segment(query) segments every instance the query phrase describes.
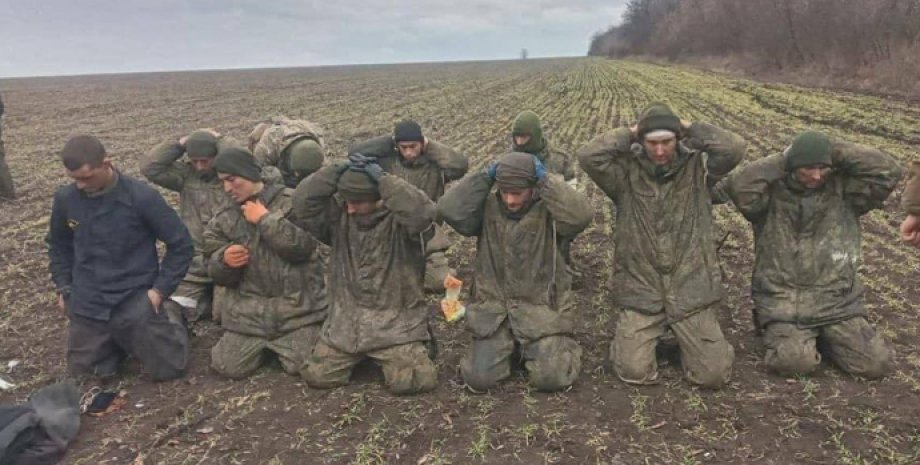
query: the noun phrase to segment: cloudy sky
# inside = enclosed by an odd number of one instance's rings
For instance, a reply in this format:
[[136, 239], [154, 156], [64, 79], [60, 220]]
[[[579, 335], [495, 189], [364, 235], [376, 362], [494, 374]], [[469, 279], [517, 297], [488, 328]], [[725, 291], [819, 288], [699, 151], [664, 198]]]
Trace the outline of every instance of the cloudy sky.
[[429, 0], [0, 0], [0, 77], [196, 69], [243, 68], [516, 58], [524, 47], [534, 57], [584, 55], [592, 34], [618, 21], [626, 0], [469, 0], [463, 1]]

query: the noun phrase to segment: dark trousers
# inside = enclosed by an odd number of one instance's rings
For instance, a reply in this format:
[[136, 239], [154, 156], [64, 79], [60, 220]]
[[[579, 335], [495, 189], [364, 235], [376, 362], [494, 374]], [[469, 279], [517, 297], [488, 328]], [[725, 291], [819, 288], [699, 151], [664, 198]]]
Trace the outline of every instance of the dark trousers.
[[112, 310], [110, 319], [106, 322], [69, 313], [70, 321], [68, 348], [68, 363], [71, 373], [78, 377], [96, 376], [103, 377], [115, 375], [122, 360], [129, 354], [138, 359], [151, 378], [158, 381], [177, 378], [183, 375], [188, 360], [188, 333], [183, 325], [168, 318], [164, 309], [156, 314], [145, 290], [132, 294]]

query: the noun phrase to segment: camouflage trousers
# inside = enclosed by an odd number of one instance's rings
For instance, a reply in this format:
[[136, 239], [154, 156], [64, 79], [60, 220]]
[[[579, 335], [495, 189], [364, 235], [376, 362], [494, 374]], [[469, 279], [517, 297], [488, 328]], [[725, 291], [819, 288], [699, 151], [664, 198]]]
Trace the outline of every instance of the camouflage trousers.
[[620, 379], [631, 384], [652, 384], [658, 381], [658, 370], [656, 347], [668, 328], [672, 330], [679, 346], [681, 363], [685, 378], [691, 383], [708, 388], [719, 388], [728, 382], [734, 358], [734, 349], [726, 340], [721, 330], [714, 307], [708, 307], [679, 321], [668, 323], [665, 312], [650, 315], [627, 309], [622, 311], [610, 349], [610, 357], [615, 371]]
[[181, 312], [187, 322], [196, 322], [211, 315], [213, 302], [214, 286], [212, 282], [204, 282], [199, 278], [186, 276], [177, 289], [170, 297], [168, 303], [176, 305], [181, 308]]
[[332, 388], [348, 384], [353, 368], [367, 357], [375, 361], [382, 367], [387, 389], [398, 396], [425, 392], [434, 389], [437, 383], [437, 369], [429, 356], [428, 347], [422, 342], [414, 342], [358, 354], [353, 354], [341, 351], [327, 344], [321, 339], [316, 345], [306, 367], [301, 371], [301, 375], [312, 388]]
[[478, 391], [485, 391], [496, 386], [499, 382], [510, 377], [513, 357], [517, 345], [527, 371], [530, 384], [537, 390], [548, 392], [560, 391], [567, 388], [573, 384], [581, 369], [582, 350], [575, 340], [566, 335], [551, 335], [532, 341], [524, 342], [515, 337], [506, 319], [494, 333], [484, 338], [473, 337], [469, 354], [461, 360], [460, 369], [465, 383], [471, 388]]
[[130, 355], [139, 360], [153, 380], [168, 380], [182, 376], [186, 367], [188, 358], [188, 336], [186, 328], [179, 322], [171, 320], [163, 310], [155, 312], [145, 290], [133, 293], [113, 310], [108, 321], [96, 320], [73, 314], [69, 315], [70, 321], [68, 343], [68, 363], [71, 373], [78, 378], [89, 377], [108, 377], [116, 374], [123, 359]]
[[782, 375], [798, 375], [812, 373], [820, 364], [822, 357], [818, 349], [819, 344], [832, 361], [847, 373], [868, 378], [880, 378], [892, 369], [893, 351], [881, 336], [876, 333], [865, 317], [858, 316], [833, 324], [812, 328], [802, 328], [793, 323], [774, 322], [766, 326], [764, 333], [764, 342], [766, 347], [765, 362], [770, 369]]
[[217, 372], [224, 376], [235, 379], [243, 378], [249, 376], [265, 363], [268, 353], [275, 353], [285, 372], [292, 374], [298, 374], [303, 367], [319, 337], [322, 324], [318, 323], [300, 328], [273, 339], [241, 334], [227, 330], [211, 351], [212, 366]]

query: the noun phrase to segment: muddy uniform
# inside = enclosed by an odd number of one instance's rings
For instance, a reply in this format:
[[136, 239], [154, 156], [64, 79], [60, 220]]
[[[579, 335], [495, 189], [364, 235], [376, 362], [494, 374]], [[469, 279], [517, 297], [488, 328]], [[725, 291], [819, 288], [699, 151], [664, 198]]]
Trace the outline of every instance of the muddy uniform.
[[619, 128], [596, 138], [578, 151], [580, 166], [612, 200], [616, 207], [616, 229], [613, 236], [617, 246], [612, 280], [614, 303], [623, 308], [611, 349], [611, 358], [618, 376], [626, 382], [639, 384], [655, 382], [658, 376], [655, 348], [660, 338], [669, 327], [674, 333], [680, 346], [682, 364], [686, 378], [693, 383], [710, 387], [722, 386], [729, 378], [734, 357], [733, 349], [723, 336], [714, 307], [722, 298], [724, 292], [713, 233], [710, 187], [739, 163], [745, 152], [745, 142], [737, 135], [705, 123], [695, 123], [686, 130], [673, 161], [666, 167], [655, 167], [640, 142], [634, 141], [629, 128]]
[[[377, 157], [382, 167], [387, 171], [404, 179], [427, 194], [432, 201], [437, 202], [444, 193], [447, 183], [462, 178], [467, 172], [469, 165], [468, 157], [443, 144], [430, 139], [428, 145], [419, 157], [411, 162], [404, 159], [401, 155], [391, 136], [380, 136], [350, 149], [349, 152], [359, 152], [365, 155]], [[446, 254], [451, 242], [442, 226], [436, 224], [434, 237], [426, 244], [426, 261], [425, 288], [429, 290], [443, 290], [443, 282], [449, 272], [448, 260]]]
[[541, 391], [557, 391], [571, 386], [580, 371], [582, 350], [573, 338], [573, 322], [574, 298], [571, 292], [571, 278], [566, 268], [561, 244], [566, 243], [587, 227], [593, 216], [591, 202], [564, 182], [561, 176], [549, 175], [536, 186], [538, 198], [518, 212], [509, 212], [497, 192], [492, 192], [493, 182], [488, 173], [475, 173], [458, 182], [439, 202], [440, 215], [461, 235], [478, 237], [473, 291], [467, 310], [467, 329], [472, 335], [471, 351], [461, 362], [461, 372], [466, 383], [475, 390], [487, 390], [510, 376], [512, 355], [518, 345], [532, 385]]
[[756, 307], [758, 324], [763, 328], [767, 366], [784, 375], [809, 373], [818, 367], [822, 357], [815, 346], [818, 341], [824, 343], [832, 360], [847, 372], [871, 378], [880, 377], [891, 368], [892, 351], [866, 320], [863, 299], [864, 289], [856, 273], [861, 261], [861, 233], [859, 217], [872, 209], [880, 208], [901, 177], [902, 170], [893, 158], [877, 150], [836, 140], [832, 146], [832, 171], [824, 185], [816, 189], [805, 189], [785, 166], [785, 154], [776, 154], [746, 165], [719, 185], [753, 226], [755, 241], [755, 262], [752, 283], [752, 296]]
[[[68, 364], [72, 373], [78, 376], [110, 376], [116, 374], [120, 363], [128, 353], [138, 359], [156, 381], [180, 377], [186, 367], [188, 348], [188, 333], [182, 323], [168, 319], [165, 311], [156, 312], [146, 292], [151, 289], [158, 291], [165, 301], [174, 291], [186, 273], [194, 254], [193, 242], [187, 230], [176, 213], [153, 188], [129, 176], [118, 174], [114, 185], [98, 195], [88, 195], [78, 190], [74, 184], [63, 187], [54, 195], [48, 237], [51, 275], [59, 293], [64, 296], [70, 322], [68, 345]], [[157, 260], [156, 241], [166, 243], [166, 251], [161, 263]]]
[[[246, 377], [263, 364], [266, 350], [276, 353], [285, 371], [294, 374], [299, 372], [313, 348], [328, 308], [323, 265], [315, 256], [316, 241], [308, 234], [291, 222], [291, 190], [275, 184], [266, 184], [258, 198], [270, 212], [256, 224], [247, 223], [238, 205], [227, 206], [210, 222], [204, 234], [204, 252], [209, 259], [208, 270], [215, 284], [227, 288], [224, 297], [220, 302], [224, 334], [212, 350], [212, 367], [223, 375], [233, 378]], [[233, 244], [243, 245], [249, 250], [250, 262], [242, 268], [229, 268], [224, 261], [224, 251]]]
[[[207, 272], [207, 260], [203, 252], [203, 235], [208, 222], [222, 209], [232, 204], [230, 198], [224, 193], [221, 181], [213, 170], [208, 173], [199, 173], [194, 169], [189, 161], [179, 161], [186, 153], [186, 148], [174, 140], [170, 140], [156, 146], [148, 153], [147, 158], [141, 169], [141, 173], [151, 182], [159, 186], [179, 193], [180, 197], [179, 211], [183, 222], [189, 230], [195, 246], [195, 256], [187, 274], [170, 300], [182, 307], [183, 313], [188, 321], [196, 321], [212, 312], [213, 284]], [[214, 156], [221, 147], [238, 143], [231, 138], [219, 138], [214, 148]], [[219, 315], [215, 315], [215, 320], [219, 320]]]
[[[295, 120], [282, 117], [275, 117], [264, 127], [258, 129], [262, 132], [258, 136], [257, 141], [252, 149], [255, 157], [260, 166], [277, 168], [278, 174], [270, 169], [264, 170], [266, 176], [273, 179], [279, 177], [287, 187], [295, 188], [299, 181], [313, 172], [295, 173], [292, 168], [289, 148], [296, 142], [305, 139], [311, 140], [317, 143], [322, 150], [324, 146], [323, 131], [317, 124], [303, 120]], [[255, 135], [249, 137], [256, 139]]]
[[331, 246], [332, 266], [328, 279], [331, 296], [329, 315], [323, 327], [321, 337], [307, 366], [301, 374], [312, 387], [329, 388], [347, 384], [353, 367], [366, 358], [375, 359], [382, 367], [387, 388], [398, 395], [432, 390], [437, 382], [436, 368], [429, 356], [426, 343], [430, 338], [428, 326], [428, 309], [423, 292], [424, 245], [432, 232], [436, 208], [426, 194], [397, 176], [383, 174], [378, 181], [382, 208], [368, 215], [348, 215], [342, 195], [342, 165], [322, 167], [298, 186], [294, 198], [297, 222], [319, 240]]
[[902, 207], [907, 214], [920, 216], [920, 161], [912, 161], [909, 168], [908, 179], [905, 189], [902, 196]]
[[15, 190], [11, 175], [5, 157], [5, 151], [2, 139], [2, 121], [4, 113], [4, 106], [2, 96], [0, 96], [0, 198], [12, 199], [15, 198]]

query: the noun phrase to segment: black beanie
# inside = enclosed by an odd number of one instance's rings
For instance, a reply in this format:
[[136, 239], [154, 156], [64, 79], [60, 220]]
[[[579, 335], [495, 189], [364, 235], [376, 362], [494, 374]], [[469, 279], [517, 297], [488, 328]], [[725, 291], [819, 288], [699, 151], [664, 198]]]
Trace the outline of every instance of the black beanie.
[[214, 166], [216, 172], [241, 177], [254, 182], [262, 182], [261, 171], [252, 154], [246, 149], [239, 147], [229, 147], [221, 150], [215, 159]]
[[217, 140], [215, 136], [208, 131], [203, 130], [199, 130], [191, 133], [187, 138], [185, 144], [186, 152], [189, 158], [196, 159], [212, 158], [216, 156], [218, 151]]
[[412, 120], [405, 120], [396, 124], [394, 130], [394, 140], [397, 142], [411, 142], [415, 141], [420, 142], [424, 142], [424, 137], [420, 125], [416, 122]]

